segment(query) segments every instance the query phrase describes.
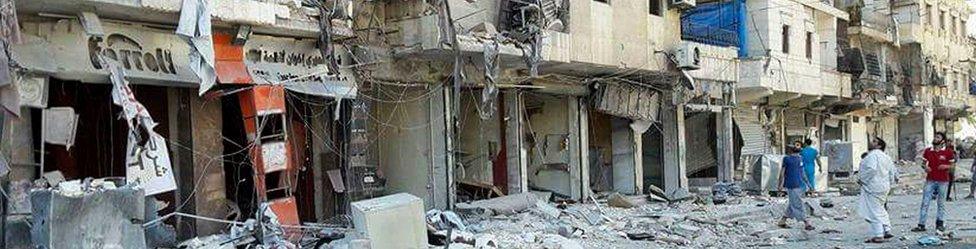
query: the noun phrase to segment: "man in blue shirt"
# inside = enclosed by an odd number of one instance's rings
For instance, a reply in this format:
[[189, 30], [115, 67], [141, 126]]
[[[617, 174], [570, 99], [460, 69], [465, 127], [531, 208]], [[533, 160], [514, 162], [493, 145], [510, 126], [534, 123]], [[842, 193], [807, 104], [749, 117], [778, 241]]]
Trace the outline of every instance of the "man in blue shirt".
[[822, 173], [822, 165], [819, 159], [819, 153], [816, 149], [812, 147], [813, 141], [810, 139], [805, 139], [803, 149], [799, 152], [802, 158], [802, 162], [803, 166], [806, 176], [809, 181], [809, 188], [807, 191], [808, 194], [812, 194], [815, 190], [816, 184], [816, 179], [815, 174], [818, 172]]
[[788, 197], [788, 205], [786, 211], [780, 220], [778, 225], [783, 228], [788, 228], [786, 221], [790, 218], [801, 221], [805, 224], [804, 230], [813, 230], [815, 229], [805, 217], [805, 206], [802, 200], [805, 188], [809, 188], [809, 182], [804, 171], [800, 154], [800, 148], [791, 146], [787, 148], [789, 154], [783, 160], [782, 167], [779, 172], [779, 190], [782, 191], [785, 187]]

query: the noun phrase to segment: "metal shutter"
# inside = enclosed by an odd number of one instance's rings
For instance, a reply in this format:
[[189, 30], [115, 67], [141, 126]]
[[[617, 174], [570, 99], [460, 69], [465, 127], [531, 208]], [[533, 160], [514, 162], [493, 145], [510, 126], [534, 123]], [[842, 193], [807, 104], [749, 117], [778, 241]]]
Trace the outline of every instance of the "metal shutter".
[[733, 116], [743, 138], [743, 142], [742, 155], [756, 155], [768, 153], [772, 151], [769, 147], [768, 133], [763, 127], [759, 120], [759, 114], [758, 110], [743, 108], [739, 108], [734, 111], [734, 116]]

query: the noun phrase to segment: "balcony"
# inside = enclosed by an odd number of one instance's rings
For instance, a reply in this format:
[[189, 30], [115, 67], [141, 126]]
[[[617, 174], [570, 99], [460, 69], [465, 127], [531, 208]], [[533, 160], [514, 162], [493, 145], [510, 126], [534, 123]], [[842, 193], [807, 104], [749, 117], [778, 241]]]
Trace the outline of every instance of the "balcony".
[[739, 47], [739, 38], [738, 33], [734, 30], [730, 30], [726, 28], [718, 27], [702, 23], [690, 21], [682, 20], [681, 26], [682, 32], [682, 40], [692, 41], [704, 44], [714, 45], [718, 46], [735, 47]]
[[739, 93], [739, 100], [747, 102], [771, 96], [778, 93], [791, 94], [802, 96], [824, 96], [851, 97], [853, 93], [851, 75], [833, 70], [823, 70], [819, 66], [806, 63], [778, 63], [776, 59], [742, 59], [739, 65], [740, 80], [737, 86]]
[[[888, 11], [887, 9], [872, 11], [862, 11], [862, 7], [851, 7], [850, 10], [850, 19], [849, 26], [847, 29], [848, 36], [865, 36], [886, 43], [891, 43], [895, 41], [895, 30], [893, 21], [884, 12]], [[872, 7], [863, 7], [873, 9]]]

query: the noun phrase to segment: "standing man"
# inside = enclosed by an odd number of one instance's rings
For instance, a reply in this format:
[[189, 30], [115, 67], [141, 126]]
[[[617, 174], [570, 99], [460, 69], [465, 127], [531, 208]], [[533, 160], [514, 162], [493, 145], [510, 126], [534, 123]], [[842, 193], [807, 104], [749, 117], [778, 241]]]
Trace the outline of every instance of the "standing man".
[[937, 132], [934, 137], [933, 146], [924, 150], [923, 157], [926, 163], [924, 167], [927, 173], [926, 182], [924, 187], [919, 219], [918, 226], [911, 230], [917, 232], [926, 231], [925, 224], [928, 212], [928, 208], [934, 196], [937, 201], [937, 206], [936, 229], [940, 231], [945, 231], [945, 226], [944, 222], [945, 216], [945, 203], [947, 196], [947, 192], [948, 184], [950, 179], [949, 172], [955, 161], [955, 152], [948, 148], [945, 133]]
[[[949, 180], [947, 189], [946, 194], [947, 192], [947, 199], [946, 197], [947, 202], [953, 201], [953, 195], [952, 195], [955, 178], [955, 167], [954, 163], [953, 166], [949, 170]], [[959, 157], [960, 154], [957, 147], [955, 142], [951, 142], [947, 141], [947, 149], [953, 151], [954, 157], [953, 163], [958, 162], [960, 158]]]
[[813, 230], [815, 229], [805, 217], [805, 205], [802, 199], [805, 188], [809, 187], [809, 182], [803, 171], [802, 160], [799, 154], [800, 148], [792, 146], [787, 148], [789, 155], [785, 156], [783, 160], [782, 167], [779, 174], [779, 190], [782, 191], [785, 187], [788, 197], [788, 202], [787, 209], [777, 225], [783, 228], [788, 228], [787, 219], [791, 218], [798, 221], [802, 221], [805, 225], [804, 230]]
[[868, 154], [863, 158], [858, 175], [858, 183], [861, 188], [858, 210], [860, 214], [869, 224], [872, 237], [865, 242], [870, 243], [882, 243], [887, 239], [894, 237], [891, 233], [891, 228], [890, 217], [885, 207], [892, 186], [896, 180], [896, 176], [897, 172], [894, 164], [890, 157], [884, 152], [886, 148], [886, 142], [879, 138], [875, 137], [870, 142]]
[[976, 160], [973, 160], [973, 162], [970, 167], [971, 176], [970, 191], [970, 192], [967, 197], [964, 198], [969, 199], [974, 199], [976, 192]]
[[816, 173], [822, 173], [822, 165], [819, 158], [819, 153], [816, 149], [812, 147], [813, 142], [810, 138], [804, 140], [804, 146], [800, 153], [802, 160], [803, 167], [805, 171], [806, 176], [809, 181], [809, 188], [807, 193], [812, 195], [815, 191], [816, 185]]

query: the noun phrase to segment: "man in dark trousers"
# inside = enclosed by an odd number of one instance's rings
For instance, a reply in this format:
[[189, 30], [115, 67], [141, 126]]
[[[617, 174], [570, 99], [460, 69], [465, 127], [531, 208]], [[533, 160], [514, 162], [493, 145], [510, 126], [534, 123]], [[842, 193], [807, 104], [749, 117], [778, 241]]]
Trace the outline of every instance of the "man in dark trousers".
[[787, 150], [789, 154], [783, 160], [782, 167], [779, 172], [779, 191], [786, 190], [788, 198], [788, 202], [787, 209], [777, 225], [783, 228], [787, 228], [787, 219], [791, 218], [803, 222], [805, 226], [804, 230], [813, 230], [815, 229], [805, 217], [805, 205], [802, 198], [806, 190], [810, 188], [809, 179], [807, 179], [802, 163], [802, 158], [799, 154], [800, 148], [791, 145]]
[[955, 162], [955, 152], [947, 147], [946, 137], [944, 133], [938, 132], [934, 135], [933, 146], [927, 149], [922, 153], [925, 160], [925, 169], [927, 173], [926, 181], [924, 186], [918, 226], [911, 230], [917, 232], [927, 231], [925, 225], [928, 212], [928, 208], [933, 198], [937, 201], [936, 230], [945, 231], [945, 220], [946, 215], [945, 204], [947, 196], [947, 190], [950, 179], [950, 171]]

